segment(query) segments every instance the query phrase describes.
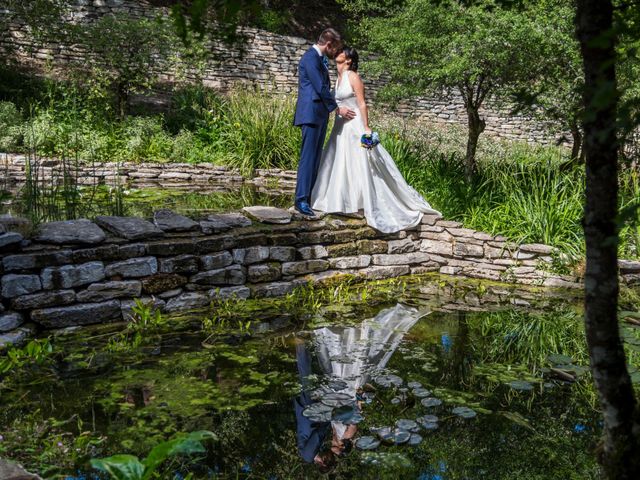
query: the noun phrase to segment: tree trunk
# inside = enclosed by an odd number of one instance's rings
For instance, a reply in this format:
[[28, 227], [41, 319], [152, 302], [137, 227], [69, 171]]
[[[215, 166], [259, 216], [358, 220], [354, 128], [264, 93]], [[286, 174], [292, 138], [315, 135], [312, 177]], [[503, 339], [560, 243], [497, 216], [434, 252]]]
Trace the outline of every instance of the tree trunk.
[[592, 372], [604, 418], [604, 440], [601, 461], [607, 478], [619, 480], [640, 478], [640, 456], [638, 452], [640, 429], [638, 422], [633, 388], [627, 371], [625, 355], [619, 334], [617, 316], [619, 284], [618, 286], [617, 254], [618, 232], [616, 223], [618, 187], [617, 176], [617, 163], [618, 147], [616, 131], [616, 112], [618, 97], [615, 70], [615, 35], [612, 28], [612, 0], [577, 0], [576, 29], [582, 53], [585, 78], [584, 104], [585, 108], [584, 127], [584, 149], [586, 161], [586, 202], [583, 221], [586, 243], [585, 304], [585, 325]]
[[468, 182], [471, 182], [477, 173], [476, 153], [479, 136], [484, 130], [486, 125], [485, 120], [480, 117], [477, 107], [470, 105], [467, 106], [468, 124], [468, 137], [465, 161], [465, 176]]
[[582, 139], [582, 134], [578, 125], [577, 122], [572, 122], [571, 126], [570, 128], [573, 142], [572, 146], [571, 159], [572, 162], [579, 161], [581, 158], [582, 143], [583, 137]]

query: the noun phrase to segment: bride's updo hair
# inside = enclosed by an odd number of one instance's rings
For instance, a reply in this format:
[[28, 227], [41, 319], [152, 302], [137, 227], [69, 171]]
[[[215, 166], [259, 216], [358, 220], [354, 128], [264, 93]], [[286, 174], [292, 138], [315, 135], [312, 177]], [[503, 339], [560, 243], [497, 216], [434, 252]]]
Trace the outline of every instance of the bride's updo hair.
[[347, 59], [352, 61], [349, 66], [349, 70], [357, 72], [358, 68], [359, 57], [358, 53], [355, 48], [349, 47], [350, 46], [345, 46], [342, 51]]

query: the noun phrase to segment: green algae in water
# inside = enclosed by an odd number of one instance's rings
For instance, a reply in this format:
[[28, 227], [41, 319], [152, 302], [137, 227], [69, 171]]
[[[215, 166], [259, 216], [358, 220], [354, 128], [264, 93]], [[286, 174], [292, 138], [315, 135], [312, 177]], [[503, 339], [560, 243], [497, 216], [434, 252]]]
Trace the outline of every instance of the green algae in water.
[[[220, 438], [196, 464], [180, 467], [193, 472], [196, 478], [207, 478], [212, 470], [221, 472], [222, 478], [243, 477], [242, 468], [286, 479], [294, 471], [299, 478], [320, 478], [314, 467], [301, 464], [297, 451], [292, 401], [302, 390], [296, 364], [295, 328], [258, 335], [233, 345], [220, 342], [205, 350], [200, 343], [206, 333], [185, 331], [162, 339], [138, 352], [104, 354], [98, 344], [85, 335], [78, 335], [79, 351], [58, 352], [61, 357], [74, 357], [78, 367], [71, 370], [57, 370], [33, 383], [20, 384], [2, 392], [0, 456], [13, 456], [34, 470], [63, 472], [88, 471], [87, 459], [129, 452], [143, 457], [152, 446], [182, 431], [212, 430]], [[368, 478], [384, 471], [398, 478], [416, 478], [442, 464], [450, 477], [508, 479], [526, 468], [533, 479], [596, 478], [599, 472], [589, 446], [599, 437], [598, 414], [593, 405], [588, 374], [571, 386], [553, 382], [524, 356], [516, 363], [501, 363], [495, 359], [501, 353], [484, 336], [482, 328], [490, 314], [493, 333], [497, 327], [496, 312], [464, 314], [439, 312], [419, 321], [409, 329], [395, 351], [385, 350], [389, 356], [383, 372], [366, 372], [367, 382], [384, 375], [401, 379], [378, 385], [370, 403], [363, 402], [357, 438], [378, 436], [374, 426], [394, 426], [400, 420], [419, 423], [418, 433], [402, 429], [410, 434], [406, 442], [395, 446], [392, 427], [387, 428], [387, 444], [377, 446], [375, 453], [356, 449], [338, 462], [336, 478]], [[347, 392], [353, 379], [325, 378], [318, 369], [309, 379], [313, 387]], [[434, 397], [443, 400], [436, 413], [423, 407], [412, 391], [421, 388], [431, 390]], [[555, 384], [554, 389], [535, 389], [523, 395], [505, 385], [512, 380]], [[351, 413], [333, 409], [327, 420], [348, 421]], [[313, 331], [301, 337], [314, 356], [317, 345]], [[478, 413], [475, 418], [466, 420], [455, 415], [458, 407]], [[81, 449], [76, 456], [53, 449], [60, 439], [69, 453], [72, 447]], [[53, 339], [54, 348], [71, 348], [73, 340], [67, 337], [64, 342]], [[335, 320], [327, 328], [336, 335], [345, 327]], [[426, 356], [439, 370], [427, 371], [422, 368]], [[523, 324], [537, 314], [519, 312]], [[517, 316], [510, 312], [506, 325], [512, 326]], [[401, 393], [403, 401], [397, 406], [390, 401]], [[404, 378], [414, 382], [404, 393]], [[581, 365], [584, 359], [572, 352], [571, 356]], [[575, 424], [588, 427], [576, 433]], [[359, 312], [361, 320], [372, 314]], [[577, 340], [568, 339], [569, 348]], [[92, 447], [79, 447], [84, 441]], [[354, 364], [340, 364], [352, 369]]]

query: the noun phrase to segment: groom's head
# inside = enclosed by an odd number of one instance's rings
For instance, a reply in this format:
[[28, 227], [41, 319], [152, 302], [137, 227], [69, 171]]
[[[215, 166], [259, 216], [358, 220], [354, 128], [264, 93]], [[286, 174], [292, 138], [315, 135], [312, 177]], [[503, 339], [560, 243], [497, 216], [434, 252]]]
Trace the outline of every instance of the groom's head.
[[331, 28], [326, 28], [320, 35], [316, 44], [323, 49], [327, 57], [334, 59], [342, 47], [342, 39], [339, 33], [335, 29]]

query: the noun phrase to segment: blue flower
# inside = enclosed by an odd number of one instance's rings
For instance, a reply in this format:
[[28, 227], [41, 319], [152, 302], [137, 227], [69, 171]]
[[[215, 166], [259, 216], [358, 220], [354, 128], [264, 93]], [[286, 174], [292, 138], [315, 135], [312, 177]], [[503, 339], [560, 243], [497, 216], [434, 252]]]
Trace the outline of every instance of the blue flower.
[[578, 423], [574, 426], [574, 432], [577, 433], [581, 433], [587, 430], [587, 428], [585, 425]]
[[443, 348], [447, 353], [450, 351], [453, 344], [453, 340], [449, 335], [448, 333], [443, 333], [441, 336], [441, 344]]

